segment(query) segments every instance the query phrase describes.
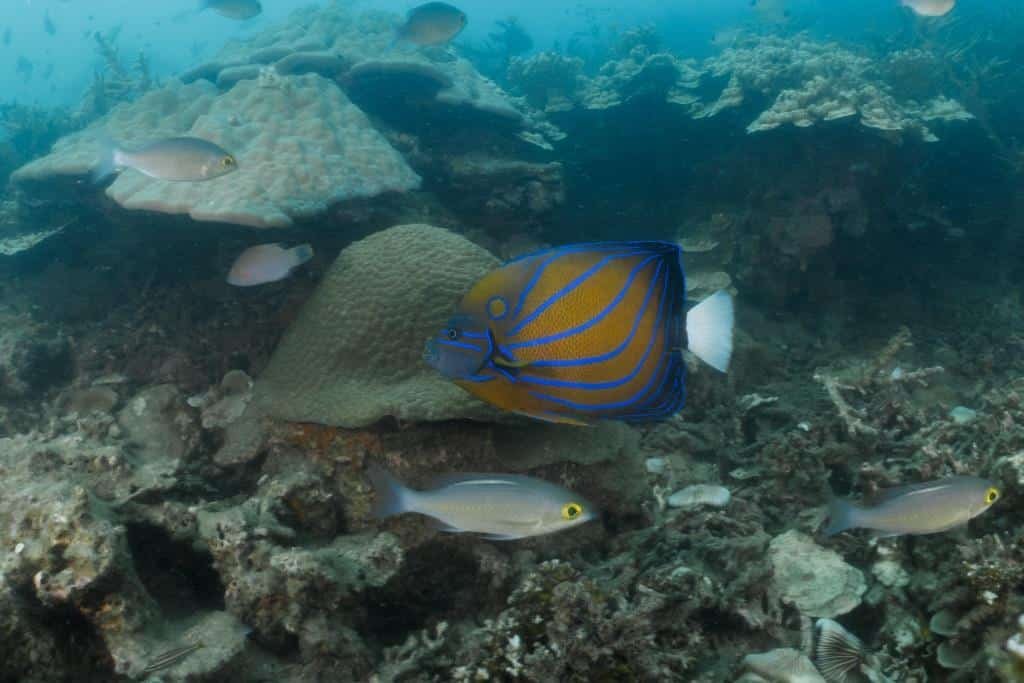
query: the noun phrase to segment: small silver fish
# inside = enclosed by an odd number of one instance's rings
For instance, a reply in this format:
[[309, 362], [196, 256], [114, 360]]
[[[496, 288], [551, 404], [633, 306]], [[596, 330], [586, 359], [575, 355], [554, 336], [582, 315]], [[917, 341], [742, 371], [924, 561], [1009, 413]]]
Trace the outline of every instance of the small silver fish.
[[829, 524], [824, 534], [830, 536], [852, 528], [867, 528], [881, 532], [885, 537], [907, 534], [921, 535], [941, 532], [962, 526], [991, 507], [1000, 497], [1000, 489], [990, 480], [969, 476], [955, 476], [939, 480], [886, 489], [876, 498], [872, 507], [862, 507], [842, 499], [832, 499], [829, 503]]
[[916, 15], [927, 17], [943, 17], [954, 9], [956, 0], [901, 0], [902, 5], [912, 10]]
[[442, 477], [437, 480], [437, 487], [427, 491], [417, 491], [407, 488], [380, 466], [372, 464], [367, 472], [377, 495], [373, 510], [376, 517], [386, 517], [411, 512], [430, 516], [439, 522], [441, 531], [477, 533], [490, 540], [511, 540], [547, 534], [572, 528], [595, 518], [598, 513], [592, 505], [574, 493], [554, 484], [527, 476], [503, 474], [461, 474]]
[[423, 46], [434, 46], [447, 44], [466, 27], [468, 19], [462, 11], [453, 6], [443, 2], [429, 2], [411, 9], [408, 13], [405, 21], [397, 30], [397, 39]]
[[311, 259], [313, 255], [313, 248], [307, 243], [288, 249], [278, 244], [264, 244], [248, 248], [238, 256], [231, 268], [227, 278], [228, 283], [235, 286], [254, 286], [284, 279], [295, 268]]
[[188, 645], [168, 650], [160, 654], [150, 661], [146, 667], [142, 671], [143, 674], [151, 674], [174, 666], [198, 650], [204, 647], [203, 642], [197, 642]]
[[235, 171], [238, 166], [235, 157], [211, 141], [190, 137], [176, 137], [155, 141], [135, 151], [124, 150], [109, 142], [103, 144], [99, 163], [92, 173], [93, 180], [97, 182], [110, 175], [126, 168], [132, 168], [151, 178], [170, 181], [197, 181], [208, 180]]
[[199, 5], [199, 12], [207, 9], [211, 9], [228, 18], [239, 20], [244, 20], [252, 18], [258, 15], [262, 12], [262, 7], [259, 0], [200, 0]]

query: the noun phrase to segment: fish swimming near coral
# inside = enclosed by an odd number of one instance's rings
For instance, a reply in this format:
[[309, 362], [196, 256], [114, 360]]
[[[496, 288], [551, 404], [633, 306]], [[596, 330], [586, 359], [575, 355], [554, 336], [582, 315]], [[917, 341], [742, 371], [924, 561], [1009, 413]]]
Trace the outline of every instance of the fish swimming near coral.
[[523, 256], [487, 274], [467, 293], [444, 329], [427, 343], [424, 359], [442, 374], [482, 400], [500, 408], [545, 421], [582, 424], [608, 419], [643, 421], [663, 419], [677, 412], [683, 406], [685, 363], [681, 352], [684, 347], [721, 372], [727, 369], [732, 349], [733, 305], [731, 296], [720, 290], [684, 314], [685, 286], [680, 247], [674, 243], [637, 241], [569, 245]]
[[456, 533], [477, 533], [490, 540], [513, 540], [567, 530], [596, 518], [597, 512], [591, 504], [573, 492], [546, 481], [528, 476], [503, 474], [461, 474], [438, 477], [430, 490], [418, 491], [406, 487], [379, 465], [371, 464], [367, 472], [376, 494], [373, 513], [380, 518], [412, 512], [430, 516], [438, 522], [441, 530]]
[[91, 174], [96, 183], [110, 175], [126, 168], [134, 169], [151, 178], [170, 181], [199, 181], [212, 179], [236, 171], [238, 164], [234, 157], [215, 143], [195, 137], [174, 137], [152, 142], [135, 151], [127, 151], [110, 142], [102, 143], [100, 161]]
[[925, 17], [943, 17], [955, 8], [956, 0], [901, 0], [901, 5], [908, 8], [917, 15]]
[[263, 244], [248, 248], [239, 255], [232, 266], [227, 278], [229, 284], [242, 287], [258, 285], [283, 280], [297, 267], [310, 260], [313, 255], [313, 248], [307, 243], [289, 249], [277, 244]]
[[262, 6], [259, 0], [199, 0], [199, 11], [210, 9], [225, 17], [238, 20], [245, 20], [258, 16], [262, 11]]
[[1000, 497], [1000, 489], [990, 480], [969, 476], [954, 476], [939, 480], [886, 489], [876, 499], [871, 507], [863, 507], [846, 500], [834, 498], [830, 501], [828, 510], [829, 522], [825, 535], [831, 536], [853, 528], [866, 528], [880, 532], [884, 537], [908, 534], [917, 535], [938, 533], [966, 525], [968, 521], [988, 510]]
[[397, 29], [396, 40], [409, 42], [421, 46], [435, 46], [447, 44], [464, 29], [468, 22], [466, 15], [456, 7], [443, 2], [429, 2], [411, 9], [408, 13], [405, 22]]

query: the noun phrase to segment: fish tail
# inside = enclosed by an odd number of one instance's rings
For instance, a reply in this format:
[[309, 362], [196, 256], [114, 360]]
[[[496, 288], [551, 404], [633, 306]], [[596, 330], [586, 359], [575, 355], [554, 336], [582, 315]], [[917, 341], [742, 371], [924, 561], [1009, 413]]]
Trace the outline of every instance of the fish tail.
[[290, 249], [289, 251], [292, 258], [293, 267], [299, 266], [307, 262], [313, 257], [314, 253], [312, 246], [309, 244], [302, 244]]
[[731, 295], [723, 290], [719, 290], [704, 300], [688, 312], [686, 318], [686, 330], [689, 350], [708, 365], [722, 372], [727, 370], [731, 358], [733, 343], [734, 307]]
[[827, 512], [829, 521], [824, 533], [827, 538], [852, 528], [859, 526], [859, 514], [862, 509], [847, 500], [833, 496], [829, 499]]
[[405, 486], [384, 468], [376, 463], [372, 463], [368, 466], [367, 474], [376, 494], [371, 512], [374, 517], [379, 518], [394, 516], [412, 510], [412, 502], [415, 492]]
[[90, 173], [93, 183], [99, 183], [116, 172], [121, 165], [123, 161], [122, 157], [123, 153], [111, 139], [105, 137], [100, 139], [99, 144], [99, 154], [98, 161]]

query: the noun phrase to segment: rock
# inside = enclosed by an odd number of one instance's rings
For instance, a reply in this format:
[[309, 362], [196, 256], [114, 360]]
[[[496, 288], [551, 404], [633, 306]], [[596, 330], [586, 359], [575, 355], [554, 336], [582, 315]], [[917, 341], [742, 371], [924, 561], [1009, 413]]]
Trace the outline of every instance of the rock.
[[117, 421], [125, 436], [137, 484], [140, 488], [161, 487], [169, 485], [174, 474], [184, 461], [195, 451], [200, 441], [200, 432], [194, 412], [189, 407], [180, 393], [173, 385], [158, 385], [144, 390], [131, 399], [118, 413]]
[[831, 618], [847, 613], [858, 606], [866, 589], [866, 582], [860, 570], [847, 564], [836, 552], [822, 548], [809, 536], [794, 529], [772, 539], [769, 548], [769, 559], [773, 568], [772, 590], [784, 603], [794, 605], [804, 616]]
[[283, 338], [257, 383], [255, 401], [261, 410], [278, 418], [346, 427], [364, 427], [389, 416], [405, 421], [431, 421], [494, 416], [494, 412], [430, 368], [422, 359], [424, 344], [450, 317], [457, 302], [479, 278], [499, 264], [487, 251], [452, 232], [427, 225], [404, 225], [379, 232], [343, 250]]
[[62, 334], [24, 318], [17, 317], [6, 321], [0, 334], [0, 398], [20, 400], [38, 398], [51, 388], [70, 381], [73, 373], [73, 360], [69, 340]]
[[670, 495], [667, 500], [667, 504], [671, 507], [676, 508], [690, 509], [705, 506], [720, 508], [727, 506], [731, 498], [730, 491], [723, 486], [699, 484], [686, 487]]

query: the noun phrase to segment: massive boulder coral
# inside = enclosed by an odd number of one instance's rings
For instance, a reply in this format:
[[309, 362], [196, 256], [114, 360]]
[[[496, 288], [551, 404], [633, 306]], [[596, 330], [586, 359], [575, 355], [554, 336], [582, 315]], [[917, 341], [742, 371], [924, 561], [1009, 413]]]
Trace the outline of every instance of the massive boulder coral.
[[509, 96], [496, 84], [481, 75], [469, 61], [443, 49], [421, 49], [394, 41], [394, 30], [400, 20], [395, 14], [377, 11], [352, 12], [337, 2], [322, 8], [313, 7], [297, 10], [282, 25], [274, 26], [244, 41], [228, 43], [212, 61], [194, 68], [182, 76], [185, 83], [206, 78], [224, 89], [245, 78], [270, 77], [312, 72], [336, 79], [366, 107], [377, 109], [388, 118], [406, 111], [413, 115], [421, 112], [426, 101], [471, 112], [484, 122], [504, 126], [543, 146], [561, 135], [535, 112]]
[[19, 169], [13, 177], [16, 182], [46, 181], [61, 176], [83, 176], [96, 164], [105, 137], [110, 136], [129, 148], [164, 136], [187, 135], [210, 140], [230, 151], [238, 161], [238, 171], [205, 182], [185, 183], [157, 180], [130, 169], [123, 172], [107, 189], [107, 194], [124, 208], [190, 215], [195, 220], [227, 222], [256, 227], [281, 227], [321, 213], [340, 202], [414, 189], [420, 178], [340, 90], [320, 75], [285, 76], [266, 86], [255, 80], [242, 81], [224, 95], [205, 80], [185, 85], [176, 82], [123, 106], [83, 131], [60, 140], [50, 154]]
[[422, 360], [423, 345], [449, 318], [457, 302], [475, 281], [498, 264], [498, 260], [483, 249], [450, 231], [422, 224], [392, 227], [351, 245], [341, 253], [280, 344], [264, 373], [258, 379], [255, 401], [270, 414], [279, 418], [349, 427], [367, 426], [387, 416], [414, 421], [486, 416], [491, 412], [461, 389], [441, 377]]

